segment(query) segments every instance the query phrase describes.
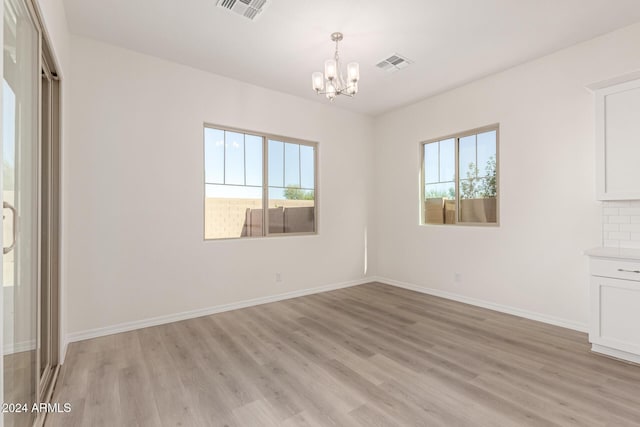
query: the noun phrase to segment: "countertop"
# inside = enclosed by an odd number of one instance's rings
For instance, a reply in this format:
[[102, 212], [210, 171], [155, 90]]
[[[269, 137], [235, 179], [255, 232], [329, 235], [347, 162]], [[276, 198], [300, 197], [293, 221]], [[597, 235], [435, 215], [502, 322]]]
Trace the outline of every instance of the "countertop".
[[585, 251], [585, 254], [591, 257], [600, 258], [623, 259], [627, 260], [640, 261], [640, 249], [615, 248], [609, 247], [597, 247]]

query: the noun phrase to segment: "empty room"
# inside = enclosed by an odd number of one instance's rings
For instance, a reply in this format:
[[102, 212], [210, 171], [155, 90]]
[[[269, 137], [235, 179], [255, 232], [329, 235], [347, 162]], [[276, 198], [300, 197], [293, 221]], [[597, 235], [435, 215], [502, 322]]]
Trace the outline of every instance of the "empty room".
[[0, 427], [147, 426], [640, 426], [640, 3], [636, 0], [403, 0], [389, 3], [378, 0], [4, 0], [2, 26], [2, 228], [0, 401]]

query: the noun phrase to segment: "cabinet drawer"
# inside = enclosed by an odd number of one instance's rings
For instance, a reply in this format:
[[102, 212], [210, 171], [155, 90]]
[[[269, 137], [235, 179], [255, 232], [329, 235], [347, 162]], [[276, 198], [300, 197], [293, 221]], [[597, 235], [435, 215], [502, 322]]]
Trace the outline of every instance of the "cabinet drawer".
[[591, 275], [637, 281], [640, 281], [640, 262], [626, 261], [619, 260], [597, 259], [592, 258], [590, 262], [590, 269]]

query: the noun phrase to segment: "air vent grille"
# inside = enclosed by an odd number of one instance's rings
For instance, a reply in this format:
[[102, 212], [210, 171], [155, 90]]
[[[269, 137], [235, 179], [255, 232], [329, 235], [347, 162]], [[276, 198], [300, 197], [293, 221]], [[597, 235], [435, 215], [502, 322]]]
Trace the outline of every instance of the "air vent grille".
[[268, 0], [218, 0], [217, 6], [224, 9], [231, 11], [244, 17], [250, 20], [254, 20], [258, 17], [268, 4]]
[[413, 63], [412, 61], [396, 53], [383, 60], [376, 64], [377, 67], [383, 70], [390, 72], [394, 72], [403, 69], [407, 67]]

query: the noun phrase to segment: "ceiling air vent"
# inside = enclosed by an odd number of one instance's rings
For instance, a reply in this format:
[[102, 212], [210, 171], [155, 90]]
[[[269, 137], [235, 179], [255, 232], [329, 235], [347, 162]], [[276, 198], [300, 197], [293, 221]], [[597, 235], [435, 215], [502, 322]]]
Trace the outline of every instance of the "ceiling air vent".
[[255, 20], [265, 8], [269, 0], [218, 0], [217, 6], [231, 11], [251, 20]]
[[384, 60], [376, 64], [377, 67], [383, 70], [390, 72], [394, 72], [400, 70], [408, 66], [413, 62], [408, 59], [396, 53], [392, 55]]

